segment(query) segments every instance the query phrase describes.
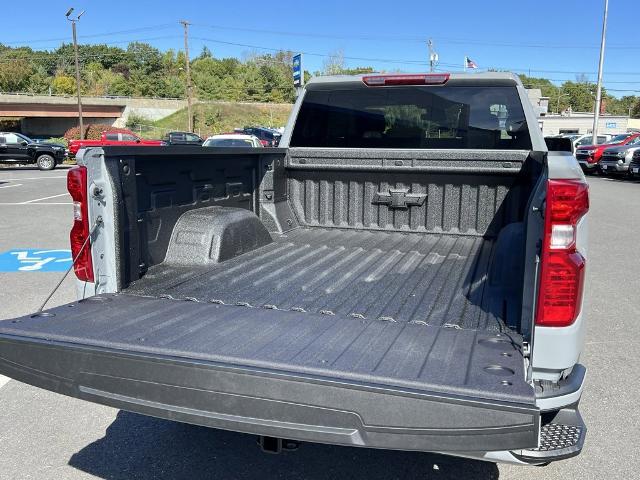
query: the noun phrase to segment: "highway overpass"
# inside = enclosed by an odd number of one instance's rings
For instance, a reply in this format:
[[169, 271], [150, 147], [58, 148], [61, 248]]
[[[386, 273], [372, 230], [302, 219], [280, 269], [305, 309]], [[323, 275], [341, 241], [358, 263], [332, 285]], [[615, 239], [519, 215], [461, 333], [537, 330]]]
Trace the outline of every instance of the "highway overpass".
[[[18, 94], [0, 94], [0, 122], [14, 121], [19, 124], [20, 131], [25, 134], [35, 136], [60, 136], [69, 128], [78, 125], [77, 100], [75, 96], [40, 95]], [[165, 117], [186, 106], [186, 101], [178, 99], [161, 99], [117, 97], [83, 97], [83, 118], [86, 123], [100, 123], [120, 127], [124, 127], [130, 114], [139, 115], [150, 120], [157, 120]]]

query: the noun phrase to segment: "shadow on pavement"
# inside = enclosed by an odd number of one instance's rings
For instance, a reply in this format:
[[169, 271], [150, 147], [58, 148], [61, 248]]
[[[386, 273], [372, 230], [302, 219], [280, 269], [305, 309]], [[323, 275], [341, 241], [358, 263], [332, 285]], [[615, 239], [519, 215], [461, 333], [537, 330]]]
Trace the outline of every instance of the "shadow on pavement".
[[196, 479], [200, 478], [219, 479], [277, 478], [282, 479], [332, 479], [341, 478], [374, 480], [379, 479], [498, 479], [498, 467], [492, 463], [453, 458], [434, 454], [377, 450], [303, 443], [298, 450], [277, 455], [266, 454], [261, 451], [254, 436], [205, 428], [157, 419], [121, 411], [104, 436], [72, 456], [69, 463], [72, 467], [104, 479]]

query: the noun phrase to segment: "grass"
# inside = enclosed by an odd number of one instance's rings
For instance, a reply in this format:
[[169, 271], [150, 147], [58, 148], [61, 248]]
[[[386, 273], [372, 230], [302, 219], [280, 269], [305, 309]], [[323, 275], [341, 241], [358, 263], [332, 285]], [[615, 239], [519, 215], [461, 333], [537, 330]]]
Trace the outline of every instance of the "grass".
[[[204, 138], [210, 135], [233, 131], [234, 128], [253, 126], [281, 127], [286, 124], [292, 105], [287, 104], [243, 103], [235, 103], [218, 102], [214, 103], [196, 103], [193, 108], [194, 126], [194, 131]], [[187, 109], [182, 109], [169, 116], [146, 125], [139, 126], [133, 129], [137, 133], [146, 138], [158, 138], [168, 131], [183, 131], [187, 129]]]

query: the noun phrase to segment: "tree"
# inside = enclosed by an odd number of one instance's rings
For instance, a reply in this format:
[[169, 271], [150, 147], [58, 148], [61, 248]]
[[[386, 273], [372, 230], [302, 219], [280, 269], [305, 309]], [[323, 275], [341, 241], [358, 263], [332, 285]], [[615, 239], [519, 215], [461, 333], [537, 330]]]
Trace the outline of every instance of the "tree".
[[52, 83], [52, 89], [54, 93], [70, 95], [76, 93], [76, 81], [73, 77], [63, 74], [58, 74], [53, 78]]
[[29, 79], [34, 72], [34, 68], [28, 60], [21, 58], [12, 58], [8, 55], [2, 55], [0, 58], [0, 91], [9, 92], [19, 92], [26, 91], [29, 86]]
[[29, 77], [28, 86], [28, 91], [32, 93], [36, 93], [41, 94], [48, 93], [49, 89], [51, 85], [51, 80], [46, 70], [43, 66], [39, 65], [34, 68], [34, 73]]
[[323, 69], [322, 71], [324, 75], [335, 75], [342, 74], [345, 68], [345, 63], [344, 54], [343, 50], [339, 49], [330, 53], [328, 57], [324, 60], [323, 65]]
[[[595, 104], [596, 85], [591, 83], [580, 83], [568, 81], [562, 84], [562, 91], [566, 96], [567, 101], [574, 111], [587, 112], [592, 112]], [[606, 91], [603, 87], [603, 98], [606, 98]]]
[[203, 46], [202, 50], [198, 57], [196, 57], [196, 60], [208, 58], [212, 58], [214, 56], [213, 55], [210, 49], [205, 45], [206, 46]]
[[138, 70], [138, 71], [146, 74], [159, 73], [162, 69], [162, 56], [159, 50], [146, 43], [138, 42], [133, 42], [128, 45], [126, 52], [127, 54], [125, 62], [130, 66], [131, 70]]
[[636, 102], [632, 108], [631, 113], [631, 117], [634, 118], [640, 118], [640, 98], [635, 97], [637, 98], [637, 101]]

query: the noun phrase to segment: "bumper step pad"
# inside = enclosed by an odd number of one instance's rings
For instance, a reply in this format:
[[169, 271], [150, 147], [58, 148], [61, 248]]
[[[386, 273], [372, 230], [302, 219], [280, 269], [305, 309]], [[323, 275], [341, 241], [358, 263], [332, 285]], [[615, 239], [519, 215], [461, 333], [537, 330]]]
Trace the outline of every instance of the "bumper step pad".
[[583, 447], [587, 429], [577, 408], [565, 408], [553, 414], [553, 418], [543, 418], [543, 425], [541, 426], [539, 446], [535, 448], [512, 452], [519, 460], [533, 464], [543, 464], [572, 457], [578, 455]]
[[578, 445], [583, 435], [584, 428], [582, 426], [551, 423], [541, 427], [540, 447], [534, 449], [530, 451], [549, 452], [571, 448], [573, 448]]

